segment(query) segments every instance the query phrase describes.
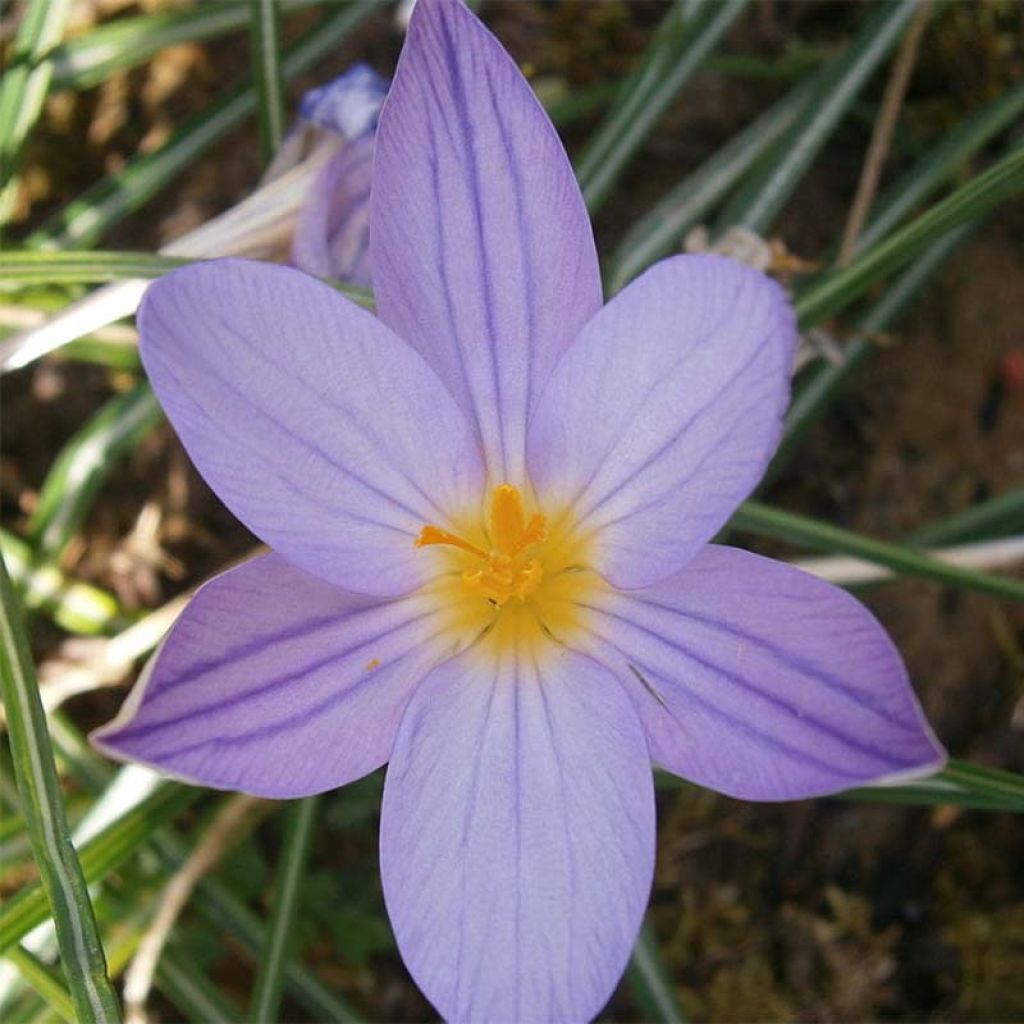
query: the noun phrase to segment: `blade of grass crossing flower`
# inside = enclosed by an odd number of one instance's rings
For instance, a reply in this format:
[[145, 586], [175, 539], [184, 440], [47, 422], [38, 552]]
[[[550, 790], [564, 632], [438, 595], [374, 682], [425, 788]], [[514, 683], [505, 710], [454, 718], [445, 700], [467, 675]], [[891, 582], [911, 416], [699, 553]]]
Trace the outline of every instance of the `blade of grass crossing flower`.
[[720, 230], [739, 225], [761, 234], [768, 231], [842, 118], [849, 110], [864, 86], [897, 42], [917, 6], [917, 0], [900, 0], [866, 9], [870, 12], [857, 37], [837, 60], [827, 65], [823, 74], [816, 76], [813, 94], [794, 126], [759, 160], [758, 169], [726, 208], [719, 220]]
[[0, 82], [0, 224], [9, 220], [14, 200], [14, 176], [22, 147], [38, 118], [52, 77], [52, 65], [47, 56], [61, 39], [71, 6], [70, 0], [26, 0], [14, 42]]
[[755, 162], [792, 124], [805, 105], [810, 93], [809, 83], [803, 83], [782, 98], [723, 146], [714, 155], [671, 190], [644, 215], [625, 236], [612, 258], [607, 276], [610, 293], [615, 293], [655, 261], [678, 247], [686, 231], [697, 224], [728, 192]]
[[130, 625], [132, 617], [122, 608], [113, 594], [100, 588], [70, 579], [53, 565], [35, 565], [36, 557], [30, 545], [4, 530], [0, 529], [0, 551], [7, 564], [12, 581], [17, 589], [26, 610], [43, 612], [58, 625], [72, 633], [83, 635], [103, 634], [125, 628]]
[[838, 363], [818, 362], [807, 369], [799, 379], [792, 402], [786, 416], [782, 438], [765, 478], [770, 483], [794, 456], [811, 424], [818, 419], [838, 396], [847, 382], [871, 356], [878, 347], [873, 338], [877, 334], [891, 329], [913, 300], [958, 248], [968, 240], [981, 224], [976, 220], [955, 228], [930, 245], [900, 276], [863, 318], [858, 322], [853, 339], [844, 346], [842, 361]]
[[290, 941], [298, 911], [302, 880], [313, 838], [319, 798], [311, 797], [296, 802], [288, 810], [288, 819], [284, 847], [273, 897], [266, 945], [261, 958], [250, 1007], [249, 1019], [266, 1022], [277, 1020], [284, 983], [284, 969], [287, 962]]
[[594, 133], [578, 161], [577, 174], [586, 202], [592, 213], [600, 207], [630, 160], [689, 79], [737, 18], [747, 0], [724, 0], [720, 3], [695, 6], [685, 0], [676, 0], [661, 24], [636, 73], [628, 78], [618, 101]]
[[132, 252], [41, 252], [24, 251], [5, 254], [3, 265], [0, 269], [0, 284], [39, 285], [64, 283], [103, 282], [135, 278], [153, 279], [193, 261], [176, 257]]
[[[192, 804], [202, 794], [202, 790], [167, 783], [146, 800], [137, 805], [97, 836], [83, 845], [80, 851], [81, 870], [86, 883], [92, 883], [106, 876], [140, 848], [159, 827]], [[24, 889], [9, 901], [0, 923], [0, 954], [49, 916], [47, 898], [41, 884], [37, 883]]]
[[[0, 557], [0, 632], [2, 636], [2, 684], [15, 769], [23, 808], [41, 878], [41, 885], [54, 917], [63, 965], [77, 1014], [81, 1020], [120, 1021], [119, 1006], [106, 974], [106, 965], [81, 865], [70, 840], [52, 751], [27, 641], [20, 620], [15, 594], [5, 566]], [[4, 919], [11, 917], [9, 905]]]
[[29, 538], [41, 562], [56, 562], [88, 514], [103, 484], [119, 464], [162, 419], [162, 411], [148, 383], [140, 382], [130, 391], [110, 399], [68, 442], [54, 461], [40, 491], [39, 502], [29, 522]]
[[626, 980], [643, 1019], [664, 1022], [668, 1024], [685, 1024], [686, 1019], [679, 1002], [673, 982], [667, 971], [658, 944], [656, 933], [648, 919], [644, 924], [638, 937], [626, 973]]
[[904, 804], [933, 805], [956, 805], [974, 809], [1024, 813], [1024, 776], [1014, 773], [953, 759], [943, 770], [930, 777], [901, 786], [866, 787], [848, 791], [840, 795], [845, 799]]
[[7, 950], [5, 957], [17, 970], [24, 981], [37, 992], [50, 1008], [64, 1020], [73, 1024], [76, 1020], [75, 1008], [68, 990], [56, 973], [33, 954], [20, 945]]
[[836, 313], [860, 297], [874, 283], [904, 266], [940, 237], [955, 227], [982, 216], [1010, 197], [1024, 192], [1024, 144], [1020, 144], [995, 164], [923, 213], [910, 223], [859, 255], [847, 265], [826, 275], [797, 299], [796, 308], [802, 326], [811, 326]]
[[276, 0], [250, 0], [250, 46], [254, 80], [257, 90], [259, 121], [261, 143], [265, 162], [269, 163], [279, 148], [285, 133], [286, 125], [284, 90], [280, 53], [280, 19]]
[[[27, 240], [31, 247], [73, 248], [82, 249], [94, 244], [112, 226], [142, 206], [178, 174], [190, 166], [214, 143], [256, 110], [256, 96], [252, 81], [246, 81], [200, 114], [185, 122], [160, 149], [132, 160], [118, 173], [98, 183], [69, 204]], [[285, 53], [282, 62], [282, 73], [287, 81], [304, 72], [330, 53], [376, 9], [374, 4], [352, 3], [334, 9]]]
[[1007, 491], [958, 513], [929, 524], [914, 531], [905, 538], [906, 543], [921, 547], [955, 543], [984, 538], [997, 537], [1016, 530], [1024, 520], [1024, 486]]
[[[135, 279], [154, 279], [181, 266], [200, 261], [186, 258], [132, 252], [100, 251], [63, 252], [41, 251], [24, 251], [4, 254], [4, 260], [0, 268], [0, 285], [20, 286], [104, 282]], [[360, 306], [373, 307], [373, 293], [368, 289], [332, 280], [324, 281]]]
[[730, 527], [815, 550], [852, 555], [867, 561], [886, 566], [899, 574], [932, 579], [950, 586], [972, 590], [1024, 603], [1024, 582], [951, 565], [932, 558], [908, 547], [867, 537], [811, 518], [748, 500], [741, 506], [730, 522]]
[[1024, 111], [1024, 80], [1008, 89], [976, 114], [966, 118], [907, 173], [895, 182], [879, 198], [875, 212], [858, 238], [853, 251], [857, 253], [869, 248], [895, 229], [901, 221], [934, 192], [948, 181], [974, 154], [1018, 119]]

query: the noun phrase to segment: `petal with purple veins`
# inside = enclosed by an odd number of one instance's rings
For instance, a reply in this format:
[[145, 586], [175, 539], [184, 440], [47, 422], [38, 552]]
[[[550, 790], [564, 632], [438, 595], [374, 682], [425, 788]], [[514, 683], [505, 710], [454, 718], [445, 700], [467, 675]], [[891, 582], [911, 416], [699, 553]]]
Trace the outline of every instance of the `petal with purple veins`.
[[415, 980], [446, 1020], [535, 1022], [589, 1020], [602, 1008], [622, 974], [640, 925], [652, 878], [655, 828], [652, 780], [644, 737], [626, 694], [608, 672], [586, 657], [560, 649], [540, 658], [507, 656], [500, 664], [478, 646], [435, 670], [418, 689], [403, 719], [386, 778], [381, 827], [381, 867], [386, 903], [402, 955]]
[[509, 55], [462, 3], [451, 0], [423, 0], [416, 6], [393, 85], [380, 117], [371, 216], [372, 272], [380, 317], [428, 359], [464, 409], [478, 424], [492, 479], [522, 485], [524, 437], [528, 411], [557, 359], [603, 301], [593, 236], [579, 189], [557, 133]]
[[792, 309], [778, 285], [761, 273], [719, 256], [678, 256], [659, 263], [618, 295], [590, 322], [554, 372], [529, 427], [528, 470], [543, 506], [571, 509], [578, 531], [592, 536], [594, 566], [619, 587], [641, 587], [678, 571], [719, 529], [759, 480], [776, 445], [787, 400], [796, 335]]
[[708, 546], [676, 577], [640, 591], [597, 593], [589, 602], [589, 620], [598, 648], [594, 652], [627, 686], [645, 728], [653, 760], [678, 775], [731, 796], [755, 800], [787, 800], [817, 796], [867, 784], [900, 781], [939, 770], [946, 756], [928, 727], [893, 643], [869, 611], [846, 592], [785, 564], [734, 548]]
[[443, 655], [439, 650], [434, 612], [415, 597], [383, 602], [351, 595], [297, 569], [273, 553], [253, 559], [211, 580], [199, 590], [170, 632], [117, 719], [92, 735], [97, 747], [112, 756], [139, 761], [191, 782], [278, 798], [305, 796], [340, 786], [379, 768], [389, 757], [403, 709], [416, 686]]
[[407, 592], [422, 583], [431, 567], [412, 545], [424, 522], [445, 522], [475, 506], [482, 489], [482, 465], [472, 428], [423, 359], [370, 314], [323, 284], [292, 269], [240, 260], [223, 260], [182, 268], [151, 285], [139, 315], [142, 360], [158, 397], [197, 468], [225, 504], [251, 530], [296, 565], [350, 591], [386, 596]]

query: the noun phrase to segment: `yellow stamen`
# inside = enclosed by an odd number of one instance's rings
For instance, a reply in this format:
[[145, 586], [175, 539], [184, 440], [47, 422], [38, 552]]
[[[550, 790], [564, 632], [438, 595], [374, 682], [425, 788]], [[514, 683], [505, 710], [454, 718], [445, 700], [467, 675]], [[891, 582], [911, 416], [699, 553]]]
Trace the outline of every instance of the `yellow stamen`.
[[530, 547], [547, 539], [546, 521], [542, 515], [536, 514], [526, 519], [522, 498], [518, 489], [511, 484], [502, 484], [496, 488], [492, 497], [489, 519], [491, 550], [487, 552], [459, 536], [432, 524], [424, 526], [414, 544], [418, 547], [438, 544], [452, 546], [469, 553], [486, 564], [481, 568], [464, 572], [462, 578], [466, 589], [480, 594], [499, 606], [513, 598], [523, 600], [533, 592], [541, 581], [543, 573], [539, 560], [526, 556]]

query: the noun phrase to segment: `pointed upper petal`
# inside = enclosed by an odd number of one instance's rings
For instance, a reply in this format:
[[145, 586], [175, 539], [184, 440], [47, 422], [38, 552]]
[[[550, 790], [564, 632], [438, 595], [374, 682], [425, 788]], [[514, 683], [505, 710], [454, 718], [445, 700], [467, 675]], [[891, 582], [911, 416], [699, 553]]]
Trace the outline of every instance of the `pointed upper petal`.
[[590, 322], [554, 372], [529, 426], [528, 470], [543, 507], [573, 507], [579, 531], [593, 533], [595, 566], [619, 587], [642, 586], [675, 573], [714, 535], [759, 480], [777, 443], [786, 404], [796, 335], [792, 309], [778, 285], [757, 271], [719, 256], [680, 256], [662, 261], [620, 293]]
[[529, 409], [556, 360], [601, 304], [601, 285], [593, 237], [580, 191], [558, 136], [525, 80], [501, 45], [458, 0], [420, 0], [413, 14], [405, 46], [378, 128], [371, 217], [371, 255], [377, 304], [381, 318], [429, 360], [467, 413], [478, 422], [493, 480], [522, 484], [525, 425]]
[[652, 758], [676, 774], [734, 797], [758, 800], [783, 800], [816, 796], [870, 783], [899, 780], [939, 770], [946, 756], [926, 723], [897, 650], [881, 626], [863, 606], [844, 591], [782, 563], [733, 548], [708, 546], [676, 577], [640, 591], [602, 593], [593, 600], [589, 622], [604, 648], [599, 657], [628, 687], [646, 730]]
[[593, 1018], [611, 994], [627, 962], [649, 894], [654, 858], [654, 802], [648, 754], [636, 715], [616, 679], [589, 658], [562, 650], [541, 661], [509, 659], [499, 666], [477, 646], [435, 670], [418, 689], [403, 719], [387, 774], [381, 824], [381, 868], [386, 902], [402, 956], [416, 981], [446, 1020], [492, 1022], [582, 1021]]
[[412, 545], [424, 522], [443, 522], [480, 502], [483, 466], [471, 427], [427, 364], [384, 325], [327, 286], [290, 268], [241, 260], [218, 260], [178, 270], [151, 285], [139, 315], [142, 360], [158, 397], [194, 463], [221, 499], [250, 529], [297, 566], [353, 591], [388, 596], [414, 589], [430, 568]]
[[389, 757], [402, 712], [414, 688], [439, 658], [433, 613], [416, 597], [383, 603], [351, 595], [295, 568], [274, 554], [253, 559], [211, 580], [198, 591], [162, 644], [116, 720], [93, 734], [94, 743], [112, 756], [140, 761], [189, 781], [271, 797], [299, 797], [341, 786], [380, 767]]

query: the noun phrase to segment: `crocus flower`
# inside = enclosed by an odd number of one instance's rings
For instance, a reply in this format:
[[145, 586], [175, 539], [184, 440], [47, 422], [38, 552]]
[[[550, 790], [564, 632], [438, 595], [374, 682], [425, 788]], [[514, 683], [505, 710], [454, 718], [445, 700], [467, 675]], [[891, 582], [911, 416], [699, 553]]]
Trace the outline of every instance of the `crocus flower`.
[[97, 737], [103, 749], [202, 784], [283, 798], [333, 789], [388, 763], [380, 825], [384, 896], [404, 961], [426, 995], [446, 1019], [514, 1022], [589, 1019], [601, 1009], [623, 971], [649, 896], [656, 843], [651, 760], [684, 778], [740, 798], [786, 801], [924, 773], [943, 763], [894, 647], [872, 616], [846, 593], [778, 562], [709, 542], [761, 476], [778, 438], [796, 337], [791, 306], [765, 275], [719, 256], [675, 256], [655, 266], [603, 308], [597, 258], [582, 198], [557, 135], [508, 55], [464, 7], [451, 0], [418, 3], [377, 134], [370, 229], [378, 318], [294, 269], [230, 260], [183, 268], [152, 286], [140, 312], [143, 364], [193, 462], [232, 511], [274, 550], [209, 581], [183, 613], [120, 716]]

